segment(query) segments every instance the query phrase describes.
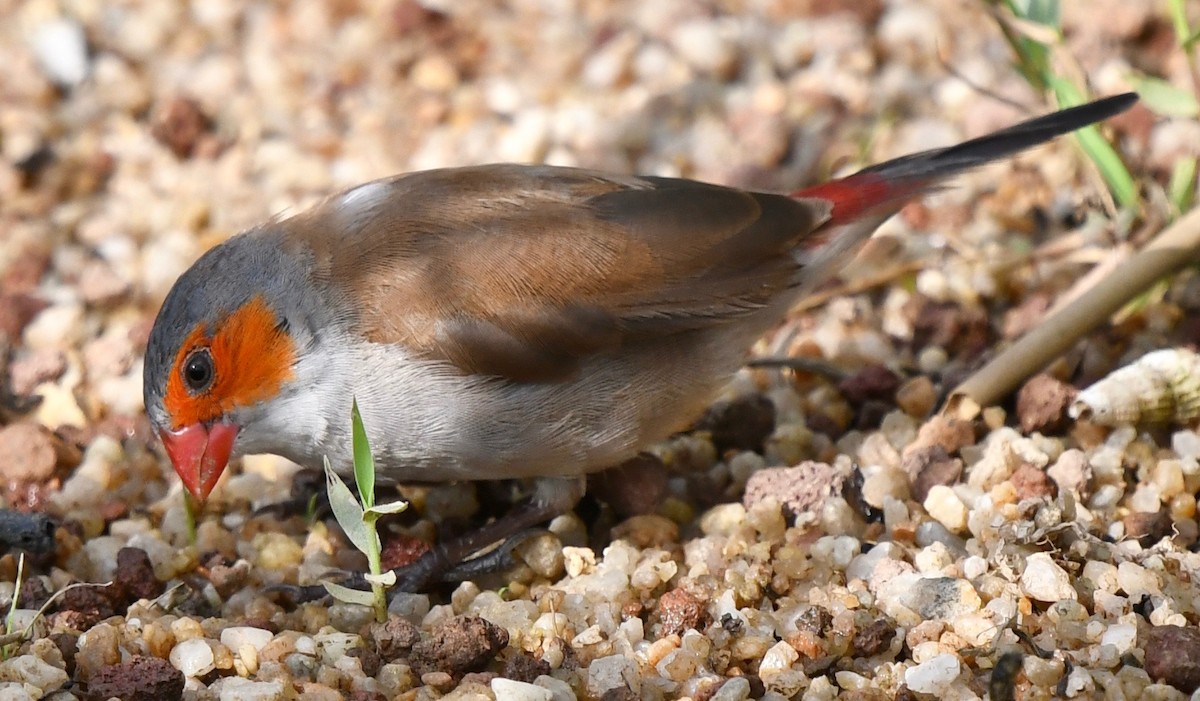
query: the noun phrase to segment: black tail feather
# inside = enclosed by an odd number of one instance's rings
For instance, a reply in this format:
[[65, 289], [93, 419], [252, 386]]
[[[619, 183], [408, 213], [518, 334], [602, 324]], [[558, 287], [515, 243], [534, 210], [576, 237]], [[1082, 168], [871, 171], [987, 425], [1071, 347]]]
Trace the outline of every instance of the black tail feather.
[[1039, 117], [950, 147], [920, 152], [881, 163], [864, 169], [860, 173], [877, 173], [890, 179], [935, 179], [963, 171], [996, 160], [1001, 159], [1064, 134], [1111, 117], [1125, 111], [1138, 100], [1137, 94], [1130, 92], [1102, 99]]

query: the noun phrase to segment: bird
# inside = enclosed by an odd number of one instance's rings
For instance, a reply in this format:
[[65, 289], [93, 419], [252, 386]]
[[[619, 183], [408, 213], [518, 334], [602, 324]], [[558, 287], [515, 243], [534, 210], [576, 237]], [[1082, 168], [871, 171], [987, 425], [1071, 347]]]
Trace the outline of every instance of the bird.
[[400, 484], [532, 478], [531, 498], [486, 527], [430, 550], [401, 586], [417, 589], [485, 544], [498, 542], [572, 509], [584, 493], [588, 474], [615, 466], [691, 424], [745, 362], [752, 344], [854, 255], [879, 225], [912, 200], [943, 186], [950, 177], [1124, 112], [1139, 99], [1127, 92], [1048, 114], [962, 143], [889, 160], [838, 179], [786, 193], [761, 192], [680, 178], [630, 175], [553, 165], [497, 163], [426, 170], [379, 179], [333, 194], [309, 210], [254, 226], [209, 249], [177, 279], [157, 314], [145, 350], [144, 398], [147, 415], [184, 487], [202, 505], [234, 456], [269, 452], [316, 469], [327, 459], [338, 473], [352, 472], [351, 405], [357, 400], [380, 477]]

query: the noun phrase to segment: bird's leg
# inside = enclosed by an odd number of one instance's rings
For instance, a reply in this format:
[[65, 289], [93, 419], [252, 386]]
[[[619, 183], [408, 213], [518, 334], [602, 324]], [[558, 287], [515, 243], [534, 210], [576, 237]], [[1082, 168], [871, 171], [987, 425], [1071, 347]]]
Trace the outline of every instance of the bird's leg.
[[[397, 578], [396, 584], [388, 589], [389, 593], [421, 591], [436, 581], [456, 581], [480, 574], [499, 570], [511, 564], [511, 549], [528, 537], [527, 530], [572, 509], [585, 492], [586, 480], [582, 477], [544, 477], [537, 480], [534, 493], [529, 500], [519, 505], [500, 518], [462, 536], [436, 545], [410, 565], [393, 570]], [[271, 591], [285, 592], [297, 603], [319, 599], [328, 593], [320, 584], [309, 586], [272, 586]], [[366, 589], [368, 585], [361, 574], [354, 574], [340, 582], [343, 586]], [[500, 541], [507, 541], [502, 547], [474, 558], [470, 557], [487, 546]]]
[[[530, 499], [514, 508], [500, 518], [460, 537], [437, 544], [414, 563], [396, 570], [397, 584], [388, 591], [417, 591], [448, 574], [463, 572], [468, 576], [501, 569], [511, 563], [510, 553], [513, 547], [526, 539], [524, 532], [573, 508], [583, 495], [586, 488], [586, 480], [582, 477], [562, 478], [544, 477], [537, 480], [534, 493]], [[499, 541], [510, 539], [519, 534], [523, 536], [517, 543], [507, 543], [497, 551], [472, 558], [480, 550]], [[479, 566], [485, 562], [495, 562], [496, 566], [486, 569]]]

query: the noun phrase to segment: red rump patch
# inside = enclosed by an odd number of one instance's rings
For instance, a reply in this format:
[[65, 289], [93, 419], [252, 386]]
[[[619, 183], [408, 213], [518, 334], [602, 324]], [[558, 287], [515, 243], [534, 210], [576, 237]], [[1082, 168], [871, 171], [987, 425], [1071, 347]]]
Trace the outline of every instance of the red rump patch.
[[792, 198], [816, 198], [828, 200], [833, 204], [829, 225], [835, 226], [859, 219], [868, 215], [881, 213], [887, 208], [898, 208], [903, 202], [924, 189], [927, 183], [926, 179], [900, 180], [890, 180], [876, 173], [861, 173], [791, 193]]

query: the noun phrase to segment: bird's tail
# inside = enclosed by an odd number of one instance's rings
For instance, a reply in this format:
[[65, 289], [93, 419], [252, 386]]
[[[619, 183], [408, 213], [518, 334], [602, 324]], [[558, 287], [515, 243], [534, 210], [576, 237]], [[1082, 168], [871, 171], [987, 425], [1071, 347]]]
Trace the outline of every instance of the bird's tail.
[[1135, 93], [1124, 93], [1046, 115], [949, 147], [925, 151], [897, 158], [867, 168], [847, 177], [795, 192], [791, 196], [801, 198], [815, 197], [829, 200], [833, 204], [829, 225], [836, 226], [867, 217], [874, 217], [894, 212], [908, 200], [933, 187], [947, 178], [967, 170], [1011, 155], [1088, 125], [1109, 118], [1130, 108], [1139, 99]]

